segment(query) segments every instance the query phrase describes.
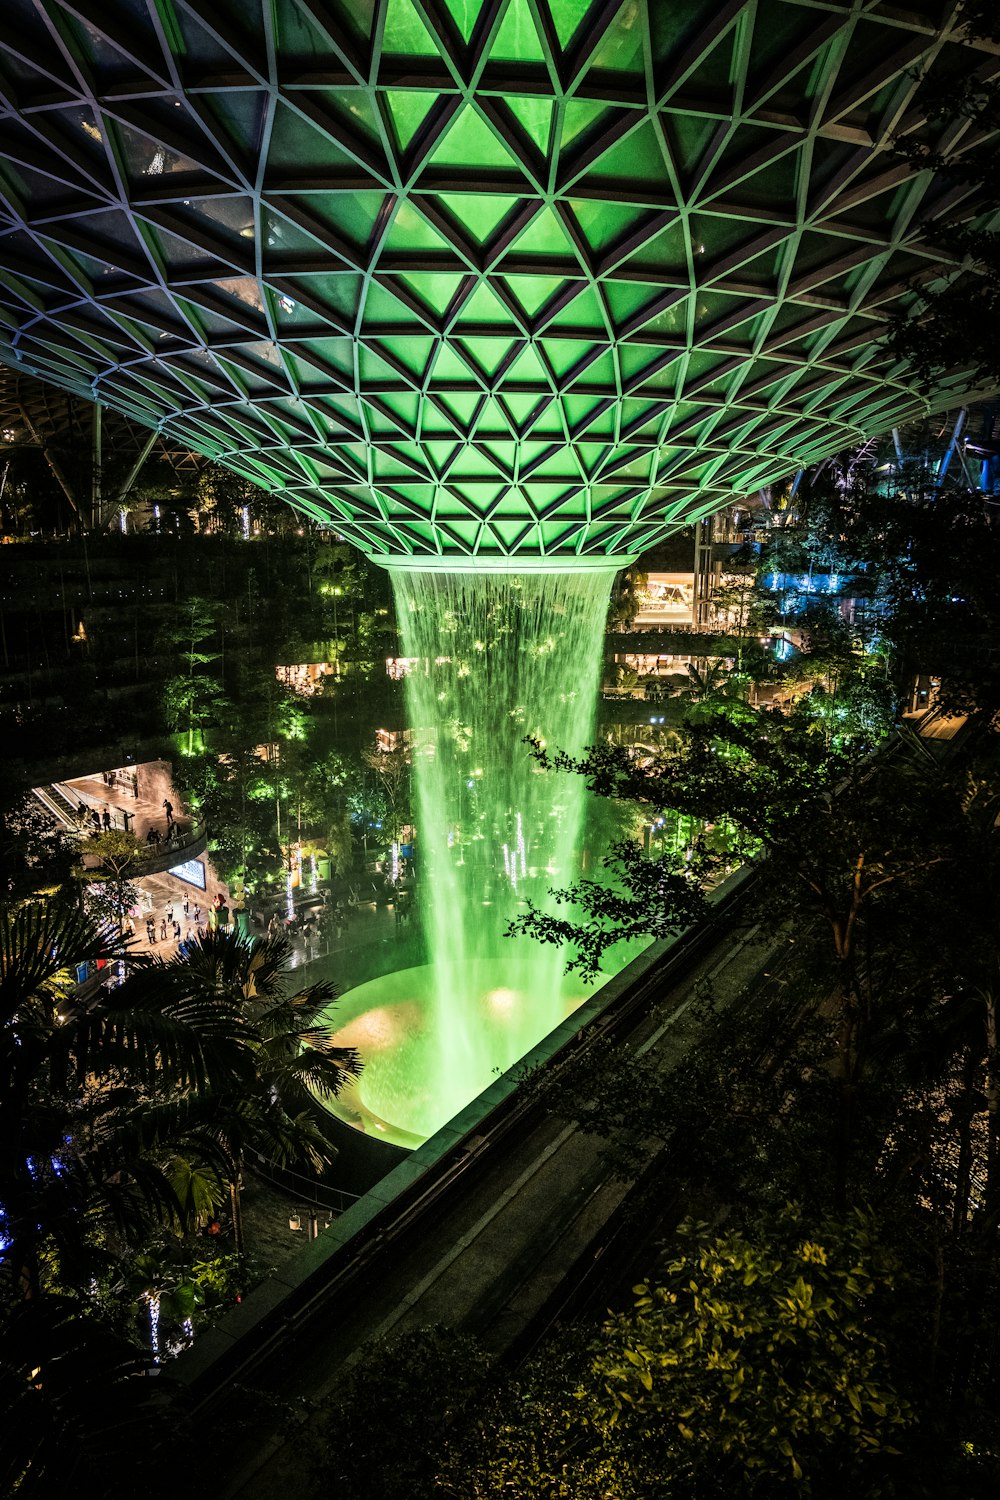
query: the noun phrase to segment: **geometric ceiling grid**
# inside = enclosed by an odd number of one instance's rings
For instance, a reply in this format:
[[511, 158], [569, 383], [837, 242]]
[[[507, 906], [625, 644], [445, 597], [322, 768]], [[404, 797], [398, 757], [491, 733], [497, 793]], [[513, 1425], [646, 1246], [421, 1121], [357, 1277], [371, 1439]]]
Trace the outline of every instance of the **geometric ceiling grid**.
[[[93, 437], [93, 403], [53, 384], [33, 377], [16, 368], [0, 364], [0, 458], [13, 449], [39, 449], [63, 469], [67, 458], [73, 460], [74, 478], [90, 487]], [[115, 483], [142, 461], [162, 465], [178, 487], [191, 484], [205, 467], [204, 459], [189, 447], [182, 448], [160, 436], [150, 448], [148, 428], [111, 408], [106, 409], [103, 422], [103, 442], [105, 477], [111, 481], [111, 499], [116, 494]]]
[[[959, 59], [968, 72], [997, 73], [995, 50], [960, 37], [957, 0], [852, 0], [488, 0], [103, 0], [99, 7], [52, 0], [6, 0], [0, 51], [0, 361], [159, 430], [171, 446], [217, 459], [336, 527], [374, 556], [591, 557], [637, 553], [667, 532], [807, 463], [927, 409], [905, 368], [875, 342], [887, 312], [949, 262], [927, 224], [939, 212], [975, 213], [969, 190], [892, 157], [892, 136], [920, 127], [917, 73]], [[941, 406], [968, 394], [968, 373], [957, 369], [940, 387]], [[940, 126], [947, 150], [977, 143], [970, 126]]]

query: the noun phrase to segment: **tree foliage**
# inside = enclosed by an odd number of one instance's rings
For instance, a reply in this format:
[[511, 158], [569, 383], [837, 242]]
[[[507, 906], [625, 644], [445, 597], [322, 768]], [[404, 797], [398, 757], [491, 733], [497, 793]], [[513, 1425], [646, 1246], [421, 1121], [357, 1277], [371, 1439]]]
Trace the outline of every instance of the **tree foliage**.
[[828, 1492], [824, 1471], [833, 1465], [839, 1486], [861, 1483], [865, 1470], [899, 1452], [900, 1434], [916, 1419], [912, 1407], [896, 1390], [886, 1345], [888, 1322], [885, 1309], [899, 1269], [894, 1256], [880, 1245], [871, 1219], [856, 1211], [845, 1222], [827, 1221], [810, 1229], [792, 1209], [761, 1235], [734, 1230], [708, 1237], [703, 1226], [683, 1225], [678, 1253], [669, 1257], [655, 1279], [637, 1286], [635, 1309], [609, 1320], [594, 1363], [611, 1409], [596, 1407], [595, 1422], [623, 1425], [646, 1460], [710, 1476], [713, 1489], [745, 1495]]

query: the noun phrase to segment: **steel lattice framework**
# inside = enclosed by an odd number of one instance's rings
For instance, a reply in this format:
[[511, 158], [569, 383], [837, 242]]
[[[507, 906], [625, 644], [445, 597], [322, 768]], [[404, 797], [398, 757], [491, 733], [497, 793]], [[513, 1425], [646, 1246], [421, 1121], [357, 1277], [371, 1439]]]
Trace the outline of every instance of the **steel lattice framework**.
[[[11, 367], [0, 365], [0, 458], [7, 447], [31, 446], [63, 453], [87, 454], [92, 440], [92, 402]], [[140, 424], [112, 410], [110, 423], [105, 427], [104, 441], [119, 468], [128, 468], [146, 448], [149, 436], [148, 423]], [[179, 480], [196, 477], [205, 466], [202, 457], [189, 447], [172, 447], [164, 440], [154, 445], [151, 456], [167, 464]]]
[[[578, 557], [633, 554], [667, 531], [841, 446], [918, 414], [927, 405], [875, 339], [910, 278], [937, 274], [944, 261], [924, 226], [941, 209], [973, 213], [973, 201], [891, 155], [892, 134], [919, 127], [916, 72], [951, 54], [992, 76], [997, 58], [957, 40], [954, 2], [859, 0], [100, 0], [6, 0], [0, 51], [0, 359], [94, 398], [273, 489], [379, 556]], [[940, 406], [965, 393], [960, 371], [941, 388]]]

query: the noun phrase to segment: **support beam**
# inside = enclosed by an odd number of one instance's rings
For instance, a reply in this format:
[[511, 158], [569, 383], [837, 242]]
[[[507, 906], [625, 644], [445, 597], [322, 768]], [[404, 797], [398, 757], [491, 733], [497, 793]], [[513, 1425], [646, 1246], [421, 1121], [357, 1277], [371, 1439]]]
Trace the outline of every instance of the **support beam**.
[[24, 424], [30, 435], [41, 451], [53, 475], [66, 497], [74, 514], [83, 524], [84, 518], [64, 472], [58, 462], [49, 451], [44, 441], [32, 423], [26, 412], [22, 410], [21, 414]]
[[102, 517], [102, 527], [110, 527], [114, 516], [121, 508], [160, 435], [158, 429], [153, 429], [148, 435], [136, 459]]
[[101, 478], [102, 456], [102, 407], [95, 401], [92, 412], [91, 485], [91, 524], [94, 529], [99, 529], [101, 522]]
[[964, 407], [959, 411], [948, 446], [938, 466], [935, 488], [939, 488], [943, 484], [945, 479], [967, 417], [968, 409]]

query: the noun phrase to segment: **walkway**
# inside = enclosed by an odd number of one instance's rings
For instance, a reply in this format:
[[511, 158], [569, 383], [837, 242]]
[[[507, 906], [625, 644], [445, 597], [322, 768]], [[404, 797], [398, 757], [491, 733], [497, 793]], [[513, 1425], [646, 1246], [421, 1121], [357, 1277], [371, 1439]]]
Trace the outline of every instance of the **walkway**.
[[[207, 925], [209, 911], [217, 892], [229, 903], [228, 889], [215, 878], [209, 861], [201, 861], [207, 881], [204, 892], [169, 872], [204, 851], [204, 828], [183, 804], [160, 763], [145, 763], [108, 784], [100, 775], [64, 781], [58, 787], [70, 809], [69, 824], [75, 826], [71, 812], [83, 804], [91, 821], [95, 811], [103, 823], [103, 812], [107, 809], [113, 829], [130, 831], [143, 846], [151, 829], [160, 835], [160, 843], [148, 845], [152, 869], [138, 869], [133, 881], [143, 895], [143, 912], [135, 922], [137, 950], [153, 952], [166, 959], [177, 952], [178, 943], [173, 924], [179, 922], [181, 942], [196, 933], [199, 923]], [[164, 799], [173, 805], [175, 832], [169, 841], [166, 836], [167, 822]], [[149, 944], [145, 924], [146, 913], [154, 918], [154, 942]], [[83, 855], [87, 854], [87, 837], [80, 842]]]

